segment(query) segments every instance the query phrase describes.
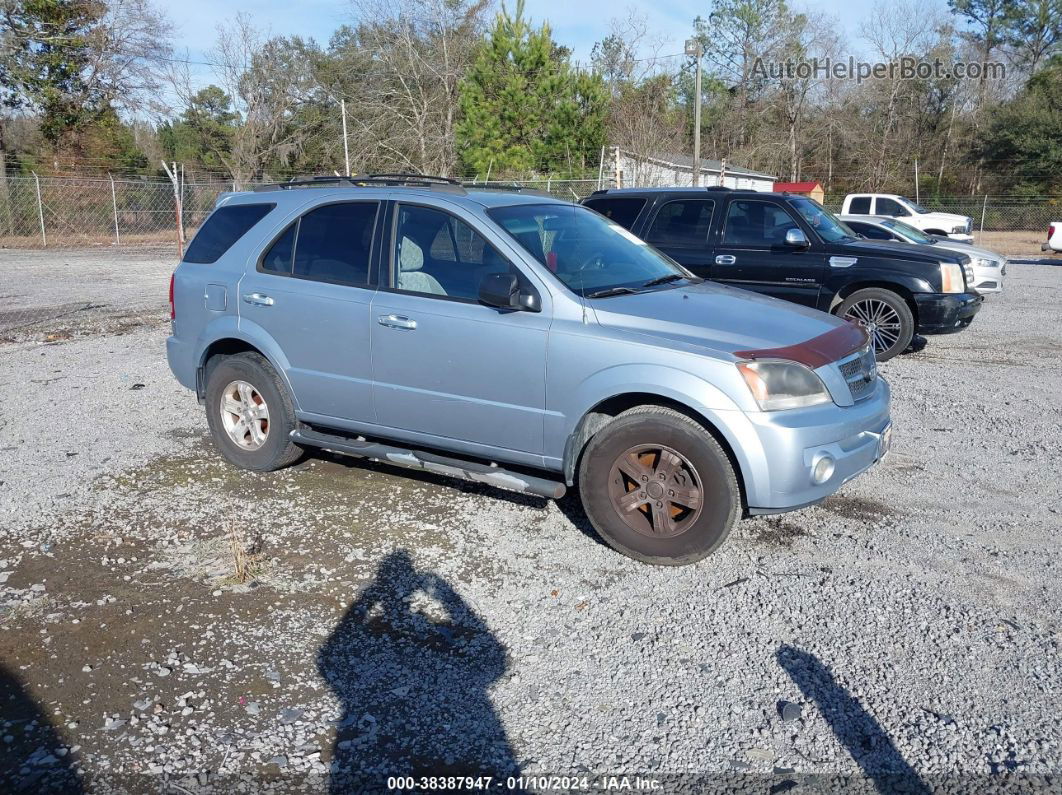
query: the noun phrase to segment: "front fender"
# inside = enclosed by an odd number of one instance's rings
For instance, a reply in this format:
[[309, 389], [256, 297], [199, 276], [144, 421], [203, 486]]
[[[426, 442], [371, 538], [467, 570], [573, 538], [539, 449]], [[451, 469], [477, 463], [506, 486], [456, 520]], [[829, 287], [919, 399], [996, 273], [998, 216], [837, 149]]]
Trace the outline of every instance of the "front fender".
[[[746, 483], [765, 467], [766, 463], [756, 435], [740, 406], [722, 390], [702, 378], [683, 370], [663, 365], [631, 364], [611, 367], [592, 374], [567, 396], [559, 414], [565, 418], [561, 436], [565, 441], [563, 457], [565, 478], [570, 486], [574, 483], [574, 470], [579, 455], [586, 442], [603, 424], [593, 409], [608, 400], [630, 394], [654, 396], [686, 407], [701, 417], [715, 429], [729, 447], [740, 470], [739, 477]], [[721, 366], [731, 366], [721, 362]]]

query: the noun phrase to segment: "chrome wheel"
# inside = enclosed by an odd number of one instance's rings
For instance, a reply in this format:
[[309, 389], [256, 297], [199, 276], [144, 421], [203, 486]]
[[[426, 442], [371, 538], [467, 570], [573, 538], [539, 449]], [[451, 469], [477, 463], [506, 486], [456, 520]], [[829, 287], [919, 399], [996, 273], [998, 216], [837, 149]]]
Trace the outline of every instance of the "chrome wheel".
[[680, 535], [696, 522], [702, 510], [702, 491], [696, 470], [687, 458], [672, 448], [651, 444], [631, 447], [618, 457], [612, 465], [609, 477], [609, 496], [615, 510], [626, 525], [640, 534], [656, 538], [666, 538]]
[[873, 343], [876, 354], [880, 355], [887, 351], [896, 344], [900, 337], [902, 326], [900, 315], [889, 304], [879, 299], [867, 298], [852, 305], [845, 314], [845, 318], [861, 322], [865, 327]]
[[257, 450], [265, 443], [269, 432], [269, 413], [267, 404], [260, 392], [247, 381], [237, 380], [229, 383], [221, 393], [220, 412], [223, 426], [232, 441], [245, 450]]

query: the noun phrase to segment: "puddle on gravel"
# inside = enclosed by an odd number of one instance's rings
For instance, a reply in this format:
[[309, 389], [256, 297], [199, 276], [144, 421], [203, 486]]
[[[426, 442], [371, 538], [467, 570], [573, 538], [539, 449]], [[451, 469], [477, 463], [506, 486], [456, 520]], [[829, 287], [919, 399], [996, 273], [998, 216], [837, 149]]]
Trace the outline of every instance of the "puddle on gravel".
[[855, 521], [871, 524], [899, 513], [881, 501], [868, 498], [850, 496], [836, 495], [824, 500], [818, 507], [835, 515]]
[[779, 517], [764, 517], [758, 520], [759, 527], [755, 529], [752, 540], [759, 544], [767, 544], [780, 547], [791, 548], [797, 539], [810, 536], [809, 532], [803, 527]]

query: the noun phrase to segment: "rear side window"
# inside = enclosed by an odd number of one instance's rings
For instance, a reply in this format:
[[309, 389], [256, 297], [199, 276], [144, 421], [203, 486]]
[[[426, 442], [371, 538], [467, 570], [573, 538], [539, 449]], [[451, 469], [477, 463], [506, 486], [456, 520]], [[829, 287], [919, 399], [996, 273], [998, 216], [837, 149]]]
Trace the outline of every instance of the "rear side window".
[[310, 211], [289, 227], [273, 244], [262, 258], [259, 268], [264, 272], [273, 273], [351, 286], [364, 286], [368, 284], [374, 230], [378, 208], [377, 202], [346, 202], [321, 206]]
[[855, 197], [851, 199], [848, 212], [854, 214], [870, 214], [871, 201], [870, 197], [863, 196], [861, 197]]
[[715, 201], [710, 200], [692, 200], [672, 201], [662, 205], [645, 237], [647, 242], [657, 245], [684, 246], [702, 246], [706, 244], [714, 210]]
[[214, 263], [238, 240], [276, 206], [272, 203], [265, 204], [242, 204], [222, 206], [212, 213], [200, 229], [188, 247], [184, 257], [185, 262], [204, 264]]
[[632, 228], [637, 217], [646, 203], [645, 198], [628, 197], [630, 198], [609, 198], [588, 200], [584, 204], [591, 209], [603, 215], [618, 224], [628, 229]]

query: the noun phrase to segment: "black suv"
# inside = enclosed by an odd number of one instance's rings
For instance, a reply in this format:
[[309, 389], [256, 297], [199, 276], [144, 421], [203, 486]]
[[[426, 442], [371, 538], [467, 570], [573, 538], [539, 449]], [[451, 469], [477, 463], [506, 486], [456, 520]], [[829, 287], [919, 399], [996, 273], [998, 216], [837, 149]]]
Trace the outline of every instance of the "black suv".
[[701, 277], [812, 307], [864, 323], [873, 338], [877, 359], [882, 362], [909, 348], [915, 333], [936, 334], [959, 332], [971, 323], [984, 298], [972, 289], [972, 272], [968, 256], [931, 247], [861, 240], [835, 216], [813, 200], [800, 195], [713, 188], [613, 189], [596, 191], [582, 203], [621, 225]]

